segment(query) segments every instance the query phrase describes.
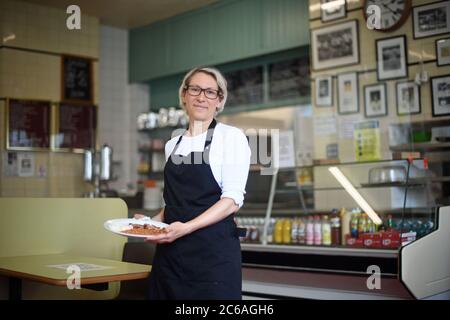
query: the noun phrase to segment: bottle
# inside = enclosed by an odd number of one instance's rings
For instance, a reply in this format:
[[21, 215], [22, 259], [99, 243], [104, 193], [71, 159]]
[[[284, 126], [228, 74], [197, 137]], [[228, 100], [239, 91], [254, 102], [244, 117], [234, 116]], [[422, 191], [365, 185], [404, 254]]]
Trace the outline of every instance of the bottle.
[[284, 221], [283, 225], [282, 242], [285, 244], [290, 244], [291, 242], [291, 235], [292, 223], [291, 219], [286, 218]]
[[358, 237], [360, 237], [365, 233], [366, 233], [367, 220], [366, 219], [365, 214], [361, 213], [360, 215], [359, 213], [358, 228]]
[[387, 231], [392, 231], [394, 229], [394, 225], [393, 221], [392, 216], [390, 213], [387, 218], [387, 222], [386, 225], [387, 225], [386, 227]]
[[306, 244], [306, 226], [304, 218], [299, 220], [298, 231], [298, 244], [302, 245]]
[[322, 245], [328, 246], [331, 245], [331, 225], [329, 219], [327, 215], [324, 215], [322, 221]]
[[346, 237], [347, 235], [351, 235], [350, 223], [352, 215], [352, 212], [348, 211], [344, 208], [342, 208], [340, 212], [341, 228], [341, 244], [346, 244]]
[[309, 245], [313, 245], [314, 243], [314, 221], [313, 223], [312, 217], [308, 217], [306, 225], [306, 244]]
[[322, 227], [320, 217], [318, 215], [314, 217], [314, 245], [321, 245], [322, 243]]
[[281, 244], [283, 239], [282, 240], [283, 226], [283, 220], [281, 219], [276, 219], [276, 221], [274, 229], [274, 233], [273, 240], [274, 238], [274, 243], [279, 244]]
[[292, 222], [291, 231], [291, 243], [293, 244], [297, 244], [298, 242], [298, 235], [299, 221], [298, 219], [294, 219]]
[[358, 214], [356, 210], [353, 210], [350, 222], [350, 227], [351, 237], [356, 238], [358, 237]]
[[273, 238], [274, 228], [276, 220], [277, 219], [271, 218], [268, 226], [267, 233], [267, 243], [273, 243]]
[[333, 209], [331, 215], [331, 243], [333, 246], [337, 246], [341, 244], [341, 228], [340, 217], [338, 212], [337, 209]]

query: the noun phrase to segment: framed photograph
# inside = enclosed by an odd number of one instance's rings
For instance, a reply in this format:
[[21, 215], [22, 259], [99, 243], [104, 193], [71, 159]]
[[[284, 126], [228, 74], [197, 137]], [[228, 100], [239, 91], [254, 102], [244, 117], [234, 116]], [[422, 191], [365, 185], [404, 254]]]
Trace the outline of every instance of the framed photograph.
[[320, 70], [355, 64], [359, 63], [359, 56], [358, 25], [357, 20], [352, 20], [347, 22], [328, 26], [312, 30], [311, 33], [311, 51], [313, 62], [313, 70]]
[[316, 102], [316, 106], [332, 106], [333, 102], [333, 92], [332, 77], [330, 76], [320, 76], [316, 78], [315, 83], [315, 91], [316, 93], [315, 98]]
[[346, 7], [346, 0], [322, 0], [320, 1], [321, 5], [320, 7], [321, 9], [321, 20], [322, 22], [326, 22], [336, 20], [341, 18], [345, 18], [347, 16]]
[[365, 108], [365, 117], [378, 117], [387, 115], [387, 106], [386, 87], [386, 83], [381, 83], [383, 84], [370, 85], [364, 86]]
[[449, 65], [450, 63], [450, 38], [445, 38], [447, 39], [442, 39], [436, 40], [436, 53], [437, 65], [440, 66]]
[[402, 115], [417, 114], [421, 112], [420, 97], [420, 87], [413, 81], [406, 81], [404, 82], [397, 82], [396, 87], [397, 112], [398, 115]]
[[92, 59], [77, 56], [63, 55], [61, 59], [62, 67], [61, 71], [62, 75], [61, 96], [62, 101], [73, 103], [92, 103], [94, 98], [93, 95], [94, 90], [93, 83], [93, 63]]
[[338, 114], [350, 114], [359, 112], [359, 93], [358, 78], [357, 73], [353, 72], [354, 73], [347, 73], [338, 75], [337, 81], [338, 95]]
[[404, 78], [408, 76], [408, 63], [407, 59], [406, 36], [400, 36], [398, 37], [376, 40], [377, 64], [377, 76], [379, 81], [383, 80], [400, 78]]
[[413, 8], [413, 33], [414, 39], [428, 37], [450, 32], [450, 1], [439, 1], [434, 3], [418, 6]]
[[432, 105], [432, 110], [433, 116], [443, 116], [450, 115], [450, 75], [435, 77], [431, 78]]

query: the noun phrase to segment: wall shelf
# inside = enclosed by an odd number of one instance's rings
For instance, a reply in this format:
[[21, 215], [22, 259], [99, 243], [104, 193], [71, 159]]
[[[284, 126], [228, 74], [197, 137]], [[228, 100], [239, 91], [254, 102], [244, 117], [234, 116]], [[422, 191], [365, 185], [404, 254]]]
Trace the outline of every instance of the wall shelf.
[[427, 152], [442, 151], [446, 151], [446, 150], [450, 151], [450, 142], [425, 142], [421, 143], [413, 143], [405, 144], [394, 146], [390, 146], [390, 150], [393, 151], [408, 151], [406, 152], [414, 151]]

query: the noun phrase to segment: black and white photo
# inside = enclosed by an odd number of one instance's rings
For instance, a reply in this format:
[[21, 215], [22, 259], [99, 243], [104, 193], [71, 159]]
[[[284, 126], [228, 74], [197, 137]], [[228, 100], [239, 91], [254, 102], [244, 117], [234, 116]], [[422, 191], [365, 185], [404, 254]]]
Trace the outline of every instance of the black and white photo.
[[445, 38], [447, 39], [442, 39], [436, 40], [436, 62], [438, 66], [450, 65], [450, 38]]
[[415, 39], [437, 35], [450, 32], [450, 1], [440, 1], [435, 3], [414, 7], [413, 12], [413, 25], [414, 37]]
[[333, 68], [346, 65], [355, 64], [359, 62], [358, 28], [356, 19], [351, 21], [320, 28], [311, 31], [313, 66], [315, 70], [320, 70], [329, 68]]
[[364, 86], [365, 112], [365, 117], [378, 117], [387, 115], [387, 108], [386, 87], [386, 83], [381, 83], [383, 84], [370, 85]]
[[407, 60], [406, 37], [404, 36], [382, 39], [376, 41], [377, 61], [377, 74], [378, 80], [385, 80], [390, 79], [403, 78], [408, 76], [408, 64]]
[[397, 114], [402, 115], [417, 114], [421, 112], [420, 99], [420, 87], [413, 81], [406, 81], [404, 82], [398, 82], [396, 85], [397, 109]]
[[320, 76], [315, 79], [316, 92], [316, 106], [331, 106], [333, 102], [332, 101], [333, 92], [332, 87], [332, 77], [330, 76]]
[[433, 116], [441, 116], [450, 115], [450, 75], [435, 77], [431, 78], [432, 103], [432, 110]]
[[338, 103], [338, 114], [350, 114], [359, 112], [359, 97], [358, 78], [357, 73], [347, 73], [338, 75], [337, 81]]
[[335, 20], [346, 17], [346, 0], [321, 0], [321, 18], [322, 22], [326, 22]]

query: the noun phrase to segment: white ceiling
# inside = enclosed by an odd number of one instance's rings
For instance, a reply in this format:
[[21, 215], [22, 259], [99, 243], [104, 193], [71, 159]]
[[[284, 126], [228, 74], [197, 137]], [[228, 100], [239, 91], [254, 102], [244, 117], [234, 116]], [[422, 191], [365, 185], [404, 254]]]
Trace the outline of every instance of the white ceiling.
[[65, 9], [71, 4], [75, 4], [79, 6], [82, 13], [99, 18], [101, 23], [104, 24], [127, 29], [143, 26], [161, 20], [195, 9], [217, 2], [219, 0], [26, 0], [26, 1], [47, 6]]

